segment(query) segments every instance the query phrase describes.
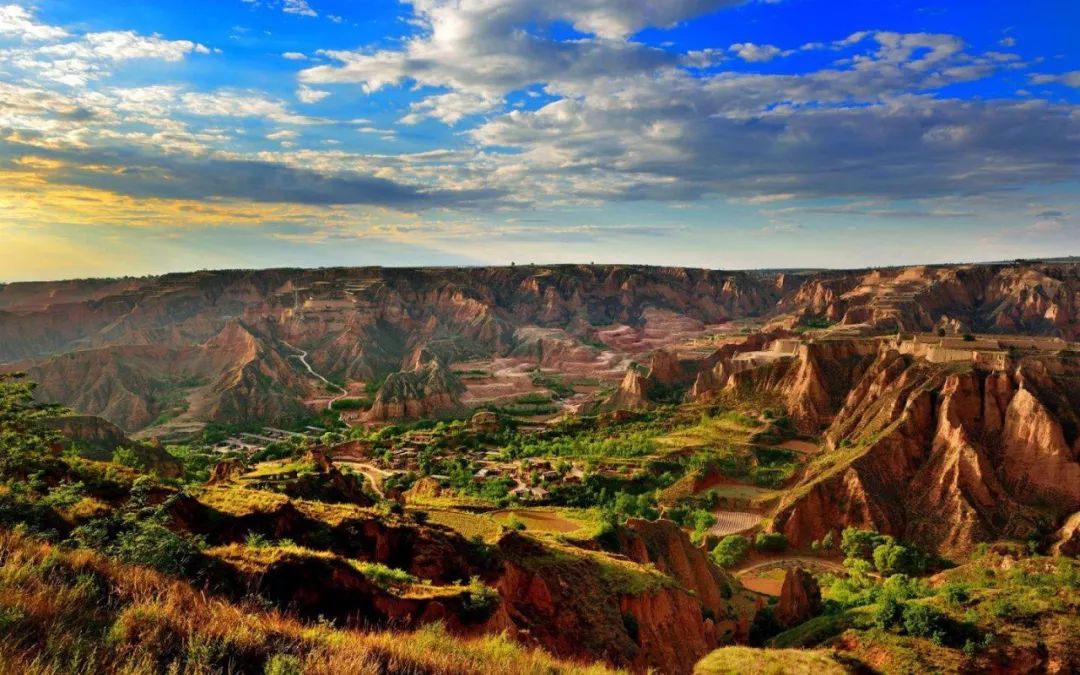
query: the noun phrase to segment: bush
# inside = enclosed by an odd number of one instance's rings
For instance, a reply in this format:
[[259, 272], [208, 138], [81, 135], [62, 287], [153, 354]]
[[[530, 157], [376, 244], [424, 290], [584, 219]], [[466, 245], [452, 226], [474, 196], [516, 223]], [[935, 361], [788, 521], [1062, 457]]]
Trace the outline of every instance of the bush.
[[712, 550], [711, 555], [716, 564], [722, 567], [731, 567], [742, 561], [746, 556], [749, 550], [750, 545], [748, 540], [744, 537], [739, 535], [729, 535], [720, 541]]
[[487, 585], [477, 576], [473, 576], [470, 580], [469, 587], [469, 594], [465, 604], [466, 611], [485, 612], [490, 610], [498, 604], [500, 596], [498, 592], [493, 588]]
[[873, 559], [875, 566], [879, 572], [886, 576], [897, 573], [910, 574], [917, 574], [925, 569], [925, 560], [918, 550], [889, 541], [875, 547], [873, 553]]
[[275, 654], [270, 657], [265, 664], [264, 671], [264, 675], [300, 675], [304, 672], [301, 660], [296, 656], [285, 654]]
[[878, 628], [884, 630], [888, 630], [901, 623], [906, 607], [905, 603], [895, 597], [888, 595], [878, 605], [873, 617], [874, 625]]
[[947, 626], [947, 619], [938, 609], [926, 604], [909, 604], [903, 610], [903, 625], [906, 632], [910, 635], [917, 637], [933, 638], [939, 641], [944, 637]]
[[363, 562], [356, 565], [357, 569], [363, 574], [366, 579], [383, 590], [406, 587], [419, 582], [418, 578], [403, 570], [392, 568], [380, 563]]
[[784, 551], [788, 546], [788, 542], [785, 536], [781, 533], [769, 533], [761, 532], [757, 534], [754, 542], [756, 550], [763, 553], [778, 552]]
[[696, 510], [691, 514], [691, 518], [694, 530], [697, 532], [704, 532], [714, 525], [715, 525], [717, 521], [715, 516], [707, 511], [703, 510]]
[[961, 584], [951, 583], [946, 585], [941, 589], [941, 594], [948, 605], [955, 607], [959, 607], [968, 603], [970, 599], [970, 592], [967, 586]]
[[841, 538], [841, 549], [847, 558], [854, 558], [866, 560], [871, 560], [875, 549], [886, 542], [886, 537], [873, 530], [865, 530], [849, 527], [843, 530]]
[[120, 533], [107, 552], [124, 562], [149, 566], [163, 572], [178, 575], [192, 573], [202, 559], [198, 542], [187, 539], [156, 522], [150, 521], [138, 521], [132, 528]]

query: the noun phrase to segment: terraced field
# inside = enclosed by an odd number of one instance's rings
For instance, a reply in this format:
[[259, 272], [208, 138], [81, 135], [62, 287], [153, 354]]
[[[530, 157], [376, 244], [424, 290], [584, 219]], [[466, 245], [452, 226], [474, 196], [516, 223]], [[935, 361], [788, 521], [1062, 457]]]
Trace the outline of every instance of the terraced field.
[[502, 526], [491, 517], [485, 514], [476, 514], [458, 511], [439, 509], [430, 509], [425, 510], [429, 522], [449, 528], [468, 538], [479, 537], [488, 543], [496, 540], [503, 530]]
[[713, 513], [717, 520], [716, 524], [708, 530], [708, 534], [720, 537], [739, 533], [754, 527], [760, 523], [763, 517], [759, 514], [749, 512], [718, 510]]

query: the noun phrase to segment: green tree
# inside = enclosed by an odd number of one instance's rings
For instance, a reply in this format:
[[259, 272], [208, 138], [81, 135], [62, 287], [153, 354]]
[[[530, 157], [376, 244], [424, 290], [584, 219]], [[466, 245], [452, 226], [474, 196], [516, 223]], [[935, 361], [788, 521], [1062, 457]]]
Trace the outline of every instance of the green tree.
[[0, 470], [4, 475], [25, 479], [30, 473], [39, 470], [46, 453], [61, 441], [60, 433], [41, 424], [44, 419], [65, 413], [66, 409], [53, 405], [45, 405], [34, 402], [33, 393], [37, 385], [25, 379], [25, 373], [0, 373]]
[[916, 549], [888, 541], [874, 548], [873, 555], [874, 565], [879, 572], [886, 576], [898, 573], [909, 574], [914, 574], [922, 571], [923, 565], [922, 557]]
[[841, 538], [841, 549], [847, 558], [856, 558], [868, 561], [872, 559], [874, 549], [887, 541], [886, 537], [873, 530], [866, 530], [849, 527], [843, 530]]
[[782, 552], [787, 548], [788, 542], [785, 536], [781, 533], [773, 533], [759, 532], [755, 538], [754, 544], [756, 549], [760, 552], [766, 553], [773, 552]]
[[731, 567], [742, 561], [746, 556], [749, 550], [750, 544], [748, 540], [744, 537], [739, 535], [729, 535], [720, 541], [714, 548], [711, 553], [713, 560], [719, 565], [723, 567]]
[[905, 608], [905, 604], [900, 600], [892, 595], [888, 595], [880, 601], [874, 614], [874, 622], [875, 626], [883, 630], [887, 630], [899, 625], [902, 620]]

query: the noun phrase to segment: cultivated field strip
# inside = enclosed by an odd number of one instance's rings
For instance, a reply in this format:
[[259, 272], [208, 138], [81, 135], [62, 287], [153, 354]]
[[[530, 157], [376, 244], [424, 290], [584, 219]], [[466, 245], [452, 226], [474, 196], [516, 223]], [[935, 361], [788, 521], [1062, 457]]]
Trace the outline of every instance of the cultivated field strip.
[[760, 523], [762, 516], [759, 514], [748, 512], [720, 510], [713, 513], [717, 520], [716, 524], [709, 529], [709, 534], [717, 536], [724, 536], [737, 533], [742, 532], [755, 526]]

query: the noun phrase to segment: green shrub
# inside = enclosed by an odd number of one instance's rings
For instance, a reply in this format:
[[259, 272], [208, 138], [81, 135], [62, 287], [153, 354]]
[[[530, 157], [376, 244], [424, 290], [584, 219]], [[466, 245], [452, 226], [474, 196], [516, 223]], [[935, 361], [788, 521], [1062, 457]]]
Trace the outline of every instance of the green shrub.
[[418, 578], [403, 570], [392, 568], [380, 563], [366, 562], [356, 563], [357, 569], [371, 582], [384, 590], [405, 587], [419, 582]]
[[302, 661], [296, 656], [287, 654], [275, 654], [270, 657], [265, 664], [264, 671], [264, 675], [302, 675], [303, 671]]
[[109, 554], [124, 562], [149, 566], [166, 573], [179, 574], [191, 573], [201, 560], [199, 542], [183, 537], [157, 522], [151, 521], [137, 521], [134, 526], [120, 533], [108, 550]]
[[966, 585], [954, 583], [950, 583], [941, 588], [941, 594], [947, 604], [954, 607], [959, 607], [967, 604], [970, 600], [970, 591]]
[[465, 602], [465, 606], [466, 610], [476, 612], [486, 612], [493, 608], [498, 604], [500, 596], [498, 592], [493, 588], [487, 585], [477, 576], [473, 576], [470, 580], [469, 587], [469, 595]]
[[934, 638], [940, 641], [944, 637], [948, 624], [947, 619], [944, 614], [932, 606], [921, 603], [917, 604], [913, 603], [907, 605], [903, 610], [903, 622], [904, 630], [910, 635], [917, 637]]
[[732, 567], [745, 559], [750, 547], [749, 541], [745, 537], [738, 535], [729, 535], [720, 541], [712, 550], [711, 555], [716, 564], [722, 567]]
[[874, 551], [879, 546], [886, 543], [886, 537], [873, 530], [864, 530], [851, 527], [843, 529], [840, 546], [846, 557], [867, 560], [872, 560]]
[[900, 624], [903, 619], [906, 606], [904, 602], [890, 595], [885, 597], [878, 605], [874, 613], [874, 625], [880, 629], [884, 630], [888, 630]]
[[925, 569], [925, 559], [918, 550], [889, 541], [874, 547], [873, 558], [875, 566], [879, 572], [886, 576], [897, 573], [910, 574], [917, 574]]
[[755, 538], [754, 544], [757, 551], [765, 553], [783, 552], [788, 546], [788, 542], [785, 536], [781, 533], [773, 533], [759, 532]]

